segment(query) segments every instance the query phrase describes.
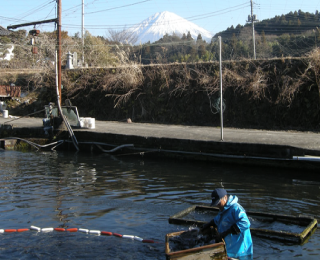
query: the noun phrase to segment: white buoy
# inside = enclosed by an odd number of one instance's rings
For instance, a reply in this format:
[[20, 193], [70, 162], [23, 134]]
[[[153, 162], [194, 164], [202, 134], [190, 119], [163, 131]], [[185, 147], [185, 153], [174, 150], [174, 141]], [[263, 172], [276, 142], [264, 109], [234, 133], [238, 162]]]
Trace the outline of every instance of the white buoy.
[[123, 235], [122, 238], [125, 238], [132, 239], [133, 241], [134, 237], [133, 235]]
[[134, 240], [141, 242], [143, 241], [143, 238], [136, 236], [134, 236]]
[[53, 228], [42, 228], [41, 231], [44, 232], [51, 232], [55, 229]]
[[31, 226], [30, 228], [31, 230], [35, 230], [39, 232], [41, 231], [41, 228], [35, 226]]
[[87, 229], [78, 228], [80, 229], [78, 230], [79, 232], [88, 233], [90, 231]]
[[101, 233], [101, 231], [97, 230], [90, 230], [89, 233], [92, 234], [100, 235]]

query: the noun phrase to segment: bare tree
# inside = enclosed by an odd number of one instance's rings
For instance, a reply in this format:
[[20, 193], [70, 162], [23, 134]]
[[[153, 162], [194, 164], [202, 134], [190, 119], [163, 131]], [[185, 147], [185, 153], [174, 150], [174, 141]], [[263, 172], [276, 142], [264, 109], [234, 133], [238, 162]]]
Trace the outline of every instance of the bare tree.
[[108, 40], [112, 42], [126, 44], [134, 44], [136, 43], [138, 39], [138, 35], [132, 31], [127, 29], [118, 30], [114, 30], [110, 29], [108, 31], [109, 35]]

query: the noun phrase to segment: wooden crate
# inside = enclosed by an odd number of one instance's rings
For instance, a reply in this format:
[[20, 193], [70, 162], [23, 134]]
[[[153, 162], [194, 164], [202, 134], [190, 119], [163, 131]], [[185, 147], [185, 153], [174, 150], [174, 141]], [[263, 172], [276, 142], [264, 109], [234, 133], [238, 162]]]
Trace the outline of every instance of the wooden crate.
[[224, 242], [206, 245], [201, 247], [193, 248], [179, 251], [171, 252], [169, 242], [169, 238], [177, 236], [181, 234], [186, 231], [179, 231], [181, 232], [176, 232], [167, 234], [165, 240], [165, 247], [166, 259], [169, 260], [228, 260], [225, 244]]

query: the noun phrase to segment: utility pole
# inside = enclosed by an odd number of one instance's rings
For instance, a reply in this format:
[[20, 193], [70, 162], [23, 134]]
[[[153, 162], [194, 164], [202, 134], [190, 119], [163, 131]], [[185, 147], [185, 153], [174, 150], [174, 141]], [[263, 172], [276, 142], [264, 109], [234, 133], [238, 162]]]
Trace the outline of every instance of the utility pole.
[[82, 66], [84, 66], [84, 0], [82, 0], [82, 35], [81, 33], [82, 37]]
[[254, 23], [255, 22], [259, 20], [256, 19], [256, 15], [253, 14], [253, 2], [254, 1], [250, 0], [251, 6], [251, 15], [248, 15], [248, 19], [247, 22], [252, 24], [252, 32], [253, 44], [253, 48], [254, 60], [256, 60], [256, 56], [255, 41]]
[[57, 0], [57, 38], [58, 59], [58, 82], [59, 98], [60, 96], [59, 100], [60, 106], [61, 104], [61, 73], [62, 75], [61, 66], [61, 58], [62, 54], [61, 47], [61, 12], [62, 8], [61, 4], [61, 0]]

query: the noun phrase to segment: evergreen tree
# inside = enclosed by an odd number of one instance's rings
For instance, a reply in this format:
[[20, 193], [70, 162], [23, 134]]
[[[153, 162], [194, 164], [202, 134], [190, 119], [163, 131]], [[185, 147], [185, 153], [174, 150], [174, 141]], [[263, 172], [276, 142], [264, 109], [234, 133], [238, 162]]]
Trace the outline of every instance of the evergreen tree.
[[188, 31], [187, 36], [187, 40], [189, 41], [194, 39], [192, 37], [190, 31]]
[[266, 38], [265, 33], [263, 30], [261, 33], [261, 40], [263, 44], [266, 44]]
[[198, 54], [201, 59], [204, 55], [205, 57], [206, 52], [205, 45], [201, 44], [198, 49]]

